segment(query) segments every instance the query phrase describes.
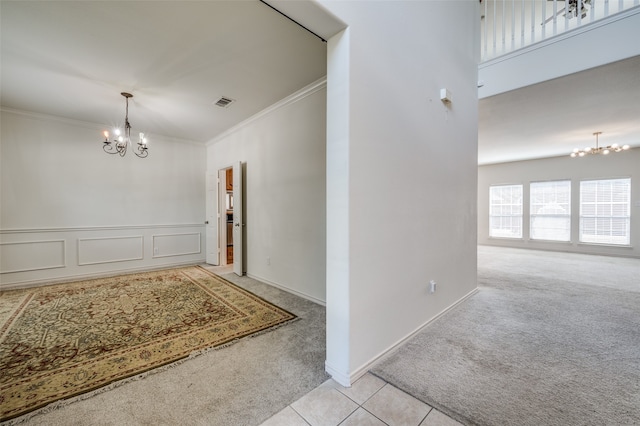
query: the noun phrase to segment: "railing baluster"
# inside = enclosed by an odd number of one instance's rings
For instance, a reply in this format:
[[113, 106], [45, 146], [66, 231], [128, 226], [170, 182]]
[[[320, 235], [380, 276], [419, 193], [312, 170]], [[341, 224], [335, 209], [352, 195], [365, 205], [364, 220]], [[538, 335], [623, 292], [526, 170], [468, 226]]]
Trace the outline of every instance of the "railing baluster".
[[512, 0], [511, 3], [511, 50], [515, 50], [515, 0]]
[[530, 41], [531, 43], [535, 42], [535, 1], [531, 0], [531, 12], [530, 16], [531, 28], [531, 32]]
[[521, 40], [520, 45], [522, 48], [525, 44], [525, 0], [522, 0], [521, 11]]
[[583, 8], [582, 4], [582, 0], [578, 0], [577, 3], [576, 15], [577, 19], [577, 25], [575, 26], [580, 26], [582, 22], [582, 8]]
[[484, 38], [483, 43], [484, 47], [483, 52], [484, 52], [482, 56], [485, 58], [487, 57], [488, 49], [488, 36], [487, 38], [488, 30], [488, 20], [487, 16], [488, 4], [488, 0], [484, 0], [484, 26], [483, 30], [484, 34]]
[[556, 35], [557, 33], [557, 0], [553, 0], [553, 35]]
[[504, 53], [506, 48], [506, 0], [502, 0], [502, 30], [501, 34], [502, 48], [502, 53]]
[[542, 0], [542, 23], [543, 21], [542, 28], [542, 32], [541, 37], [543, 41], [546, 38], [547, 28], [547, 5], [545, 4], [547, 0]]
[[494, 0], [493, 11], [493, 53], [495, 56], [496, 52], [496, 48], [497, 42], [496, 31], [497, 25], [496, 14], [497, 6]]

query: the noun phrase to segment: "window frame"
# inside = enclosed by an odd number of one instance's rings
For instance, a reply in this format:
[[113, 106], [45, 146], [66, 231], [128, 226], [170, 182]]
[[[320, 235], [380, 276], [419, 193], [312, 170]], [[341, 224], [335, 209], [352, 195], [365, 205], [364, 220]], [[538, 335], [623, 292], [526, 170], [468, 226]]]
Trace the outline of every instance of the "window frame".
[[[498, 185], [490, 185], [489, 190], [489, 238], [512, 239], [523, 239], [523, 228], [524, 188], [523, 184], [500, 184]], [[507, 189], [519, 188], [519, 204], [513, 202], [499, 203], [494, 203], [494, 199], [497, 198], [497, 194], [494, 194], [494, 190], [500, 188], [501, 192]], [[499, 230], [519, 229], [519, 235], [509, 235], [504, 232], [495, 233]], [[519, 217], [519, 222], [518, 226], [514, 226], [514, 218], [516, 222]], [[497, 215], [495, 211], [499, 206], [501, 211]], [[494, 223], [499, 222], [500, 226], [495, 227]], [[519, 207], [519, 215], [516, 209], [513, 207]], [[507, 209], [511, 212], [504, 213]]]
[[[620, 247], [630, 246], [631, 238], [631, 177], [622, 178], [586, 179], [580, 181], [579, 196], [579, 223], [578, 242], [582, 244], [593, 244]], [[609, 197], [599, 192], [600, 186], [596, 186], [596, 191], [592, 194], [586, 194], [582, 186], [593, 183], [600, 185], [606, 182], [610, 184], [611, 192]], [[614, 198], [614, 185], [622, 182], [626, 192]], [[585, 224], [588, 220], [593, 222], [593, 232], [585, 234]], [[620, 211], [625, 210], [627, 214], [614, 214], [614, 210]], [[609, 222], [609, 227], [599, 228], [599, 225], [605, 224]], [[623, 235], [612, 235], [619, 232], [624, 227]], [[611, 214], [605, 215], [604, 213], [608, 206]], [[613, 224], [625, 223], [623, 227], [617, 227]], [[590, 208], [588, 213], [584, 213], [588, 205]], [[625, 207], [620, 210], [620, 206]], [[590, 235], [586, 239], [585, 235]]]
[[[572, 183], [571, 179], [559, 179], [557, 180], [533, 181], [529, 183], [529, 239], [533, 241], [568, 242], [572, 241], [571, 235], [572, 225]], [[540, 213], [540, 209], [564, 209], [564, 213]], [[553, 223], [564, 222], [564, 227], [554, 227]], [[541, 226], [536, 229], [536, 223], [546, 222], [548, 226]], [[550, 232], [555, 234], [554, 229], [558, 229], [560, 237], [553, 235], [549, 235]], [[547, 195], [556, 200], [561, 199], [561, 201], [555, 201], [551, 202], [547, 200]], [[565, 193], [556, 191], [559, 188], [564, 188]], [[536, 237], [536, 234], [543, 234], [548, 233], [543, 237]], [[535, 197], [539, 199], [542, 197], [541, 201], [534, 200]]]

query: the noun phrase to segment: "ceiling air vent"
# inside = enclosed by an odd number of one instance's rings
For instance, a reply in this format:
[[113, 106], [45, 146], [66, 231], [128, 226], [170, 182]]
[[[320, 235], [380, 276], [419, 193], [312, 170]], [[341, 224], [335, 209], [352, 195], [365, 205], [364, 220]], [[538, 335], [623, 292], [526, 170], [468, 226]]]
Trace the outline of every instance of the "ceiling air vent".
[[221, 97], [220, 99], [215, 102], [215, 105], [219, 107], [225, 108], [229, 106], [230, 104], [234, 102], [234, 100], [226, 97]]

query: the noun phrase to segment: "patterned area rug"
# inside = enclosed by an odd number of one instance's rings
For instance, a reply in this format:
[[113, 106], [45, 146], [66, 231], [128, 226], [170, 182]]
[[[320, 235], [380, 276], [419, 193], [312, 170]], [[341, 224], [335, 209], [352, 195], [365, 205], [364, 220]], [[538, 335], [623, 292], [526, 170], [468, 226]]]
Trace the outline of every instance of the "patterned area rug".
[[295, 318], [293, 314], [271, 304], [200, 267], [190, 267], [26, 289], [0, 292], [0, 393], [1, 421], [12, 419], [42, 408], [54, 402], [98, 389], [112, 383], [182, 359], [191, 355], [282, 324]]

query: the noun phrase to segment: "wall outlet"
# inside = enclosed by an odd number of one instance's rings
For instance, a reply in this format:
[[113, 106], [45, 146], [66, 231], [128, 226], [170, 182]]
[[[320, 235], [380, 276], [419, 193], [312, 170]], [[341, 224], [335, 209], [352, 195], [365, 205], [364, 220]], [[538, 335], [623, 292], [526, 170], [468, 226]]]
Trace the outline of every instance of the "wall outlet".
[[266, 263], [269, 267], [271, 265], [271, 261], [270, 257], [267, 257], [266, 259]]
[[434, 279], [429, 282], [429, 293], [435, 293], [437, 284]]

